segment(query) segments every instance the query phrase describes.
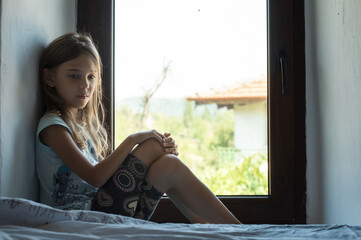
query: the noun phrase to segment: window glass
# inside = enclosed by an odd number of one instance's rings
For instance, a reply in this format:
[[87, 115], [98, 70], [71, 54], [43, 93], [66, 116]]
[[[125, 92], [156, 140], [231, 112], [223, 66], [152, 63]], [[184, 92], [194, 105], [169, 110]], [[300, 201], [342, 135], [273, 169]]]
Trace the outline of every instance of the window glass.
[[200, 179], [218, 195], [268, 195], [267, 74], [267, 17], [265, 0], [219, 0], [215, 1], [205, 0], [116, 0], [115, 5], [115, 140], [116, 146], [130, 134], [143, 130], [156, 129], [162, 132], [170, 132], [179, 146], [180, 157]]

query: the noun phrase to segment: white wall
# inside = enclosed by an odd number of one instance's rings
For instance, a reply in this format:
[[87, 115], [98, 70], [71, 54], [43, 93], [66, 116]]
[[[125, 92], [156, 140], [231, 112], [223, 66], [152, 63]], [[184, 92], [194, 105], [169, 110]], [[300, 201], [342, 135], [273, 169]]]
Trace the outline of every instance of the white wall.
[[307, 213], [309, 223], [332, 223], [361, 224], [361, 13], [361, 0], [305, 0], [306, 52], [306, 102], [307, 110], [306, 116], [307, 154]]
[[255, 102], [246, 104], [242, 106], [238, 105], [234, 106], [235, 113], [234, 120], [234, 137], [235, 147], [243, 150], [242, 152], [245, 156], [253, 153], [262, 151], [265, 152], [267, 151], [267, 104], [264, 100], [263, 102]]
[[2, 0], [1, 19], [1, 67], [0, 96], [0, 195], [22, 197], [36, 200], [38, 196], [38, 182], [35, 173], [34, 157], [35, 153], [35, 133], [40, 110], [39, 105], [38, 74], [37, 69], [40, 51], [49, 41], [64, 33], [74, 31], [76, 24], [76, 0]]

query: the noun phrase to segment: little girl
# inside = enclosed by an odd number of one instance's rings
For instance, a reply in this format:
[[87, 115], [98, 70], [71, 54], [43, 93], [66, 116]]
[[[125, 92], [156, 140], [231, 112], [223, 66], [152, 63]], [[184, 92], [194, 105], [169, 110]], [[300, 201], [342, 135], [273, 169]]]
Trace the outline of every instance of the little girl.
[[65, 210], [72, 209], [84, 209], [124, 215], [142, 219], [149, 219], [154, 211], [161, 197], [166, 194], [192, 223], [240, 223], [233, 215], [219, 200], [178, 158], [177, 146], [168, 133], [162, 134], [154, 130], [136, 133], [127, 137], [112, 153], [108, 153], [109, 148], [106, 130], [103, 125], [104, 121], [104, 109], [102, 103], [102, 63], [98, 52], [90, 36], [86, 34], [71, 33], [59, 37], [49, 44], [42, 54], [39, 71], [45, 108], [37, 129], [36, 154], [37, 170], [40, 182], [40, 198], [42, 202], [51, 206]]

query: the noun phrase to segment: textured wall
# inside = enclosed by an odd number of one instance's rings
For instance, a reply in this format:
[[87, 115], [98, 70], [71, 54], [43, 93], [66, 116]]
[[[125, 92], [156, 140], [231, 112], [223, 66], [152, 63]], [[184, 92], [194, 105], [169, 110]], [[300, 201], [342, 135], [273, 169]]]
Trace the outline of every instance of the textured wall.
[[305, 0], [306, 40], [306, 90], [307, 112], [306, 116], [307, 132], [307, 159], [308, 163], [307, 172], [307, 211], [309, 223], [334, 223], [361, 224], [361, 192], [360, 188], [361, 178], [361, 43], [361, 0]]
[[38, 182], [35, 173], [35, 135], [39, 112], [38, 67], [39, 52], [51, 40], [64, 33], [74, 31], [76, 24], [76, 0], [2, 0], [1, 13], [1, 65], [0, 96], [0, 196], [13, 196], [34, 199], [38, 199]]

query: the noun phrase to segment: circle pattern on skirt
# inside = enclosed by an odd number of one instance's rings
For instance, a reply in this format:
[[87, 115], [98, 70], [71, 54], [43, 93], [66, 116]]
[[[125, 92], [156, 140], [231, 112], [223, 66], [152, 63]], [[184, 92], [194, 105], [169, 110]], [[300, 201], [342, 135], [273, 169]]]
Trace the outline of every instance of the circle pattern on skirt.
[[132, 173], [133, 171], [136, 176], [137, 174], [137, 177], [142, 178], [146, 175], [147, 168], [145, 164], [141, 161], [140, 160], [136, 160], [131, 163], [131, 167]]
[[115, 175], [114, 173], [113, 180], [114, 182], [117, 187], [121, 190], [125, 192], [130, 192], [134, 190], [135, 188], [136, 182], [132, 174], [128, 171], [124, 169], [119, 170]]

